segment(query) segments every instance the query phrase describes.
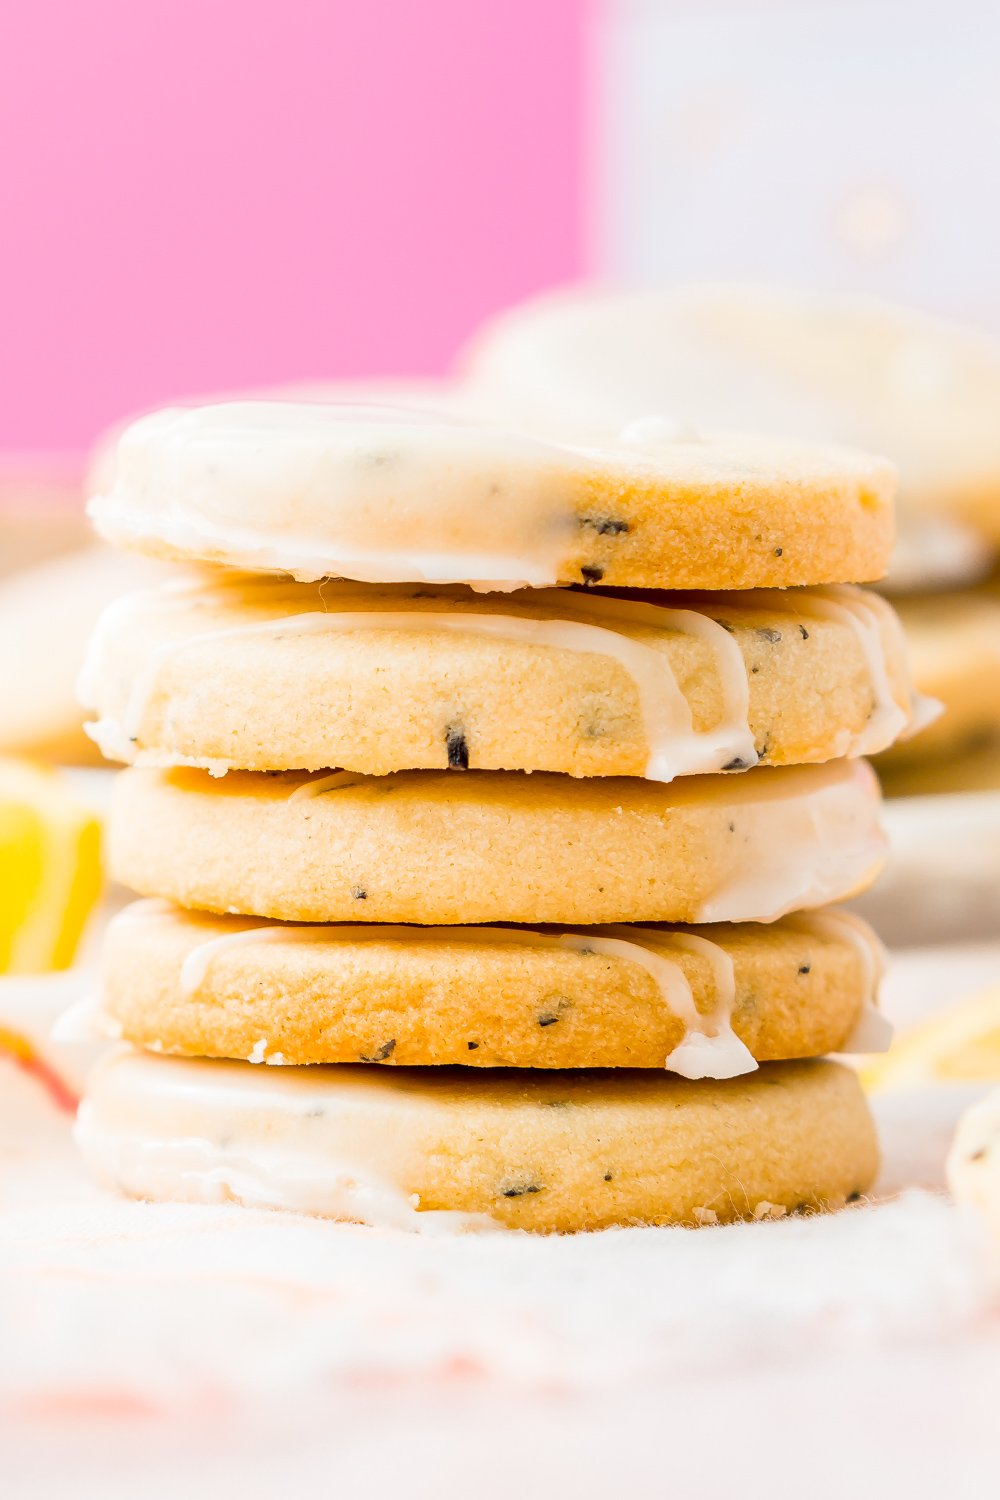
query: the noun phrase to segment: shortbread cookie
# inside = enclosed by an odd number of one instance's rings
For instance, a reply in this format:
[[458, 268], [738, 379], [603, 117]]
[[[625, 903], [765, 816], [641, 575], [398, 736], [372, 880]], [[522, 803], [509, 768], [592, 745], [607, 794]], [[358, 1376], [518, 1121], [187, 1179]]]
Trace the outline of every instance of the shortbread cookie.
[[942, 714], [887, 754], [886, 763], [896, 765], [941, 761], [974, 746], [991, 735], [1000, 734], [1000, 600], [983, 591], [939, 595], [900, 601], [898, 606], [908, 642], [914, 677], [922, 691], [943, 703]]
[[650, 414], [668, 414], [679, 424], [787, 433], [801, 439], [835, 440], [886, 454], [899, 468], [899, 504], [965, 520], [987, 536], [1000, 541], [1000, 340], [918, 311], [845, 295], [814, 295], [791, 289], [709, 284], [650, 291], [553, 294], [510, 311], [479, 336], [468, 363], [471, 383], [502, 417], [537, 431], [594, 441]]
[[100, 532], [115, 543], [162, 556], [287, 573], [307, 582], [334, 575], [369, 582], [460, 582], [486, 591], [575, 583], [675, 589], [718, 589], [860, 581], [881, 577], [891, 548], [893, 471], [886, 462], [857, 452], [759, 437], [689, 435], [658, 425], [596, 448], [569, 447], [421, 412], [305, 403], [246, 402], [158, 412], [131, 424], [119, 440], [110, 491], [91, 500], [90, 512]]
[[443, 924], [493, 922], [762, 921], [843, 898], [874, 880], [883, 859], [877, 780], [865, 761], [837, 761], [821, 767], [757, 769], [741, 776], [685, 778], [666, 787], [632, 778], [575, 779], [546, 774], [414, 771], [375, 779], [344, 772], [312, 779], [301, 774], [232, 773], [218, 781], [199, 771], [132, 768], [118, 778], [110, 832], [110, 865], [114, 877], [142, 894], [163, 896], [190, 907], [303, 922], [350, 921]]
[[108, 1185], [140, 1198], [215, 1202], [229, 1200], [399, 1228], [432, 1227], [424, 1215], [476, 1216], [446, 1222], [559, 1232], [632, 1223], [716, 1223], [840, 1205], [870, 1189], [879, 1163], [874, 1128], [854, 1073], [833, 1063], [771, 1063], [743, 1080], [694, 1082], [648, 1071], [549, 1073], [452, 1069], [377, 1070], [350, 1066], [294, 1070], [254, 1069], [244, 1063], [180, 1060], [123, 1050], [97, 1066], [79, 1115], [76, 1138], [93, 1173]]
[[720, 924], [697, 929], [628, 927], [553, 929], [502, 927], [294, 926], [193, 913], [153, 900], [130, 906], [109, 925], [103, 953], [100, 1031], [161, 1052], [285, 1064], [374, 1062], [395, 1065], [465, 1064], [490, 1068], [666, 1067], [687, 1077], [729, 1077], [753, 1070], [757, 1061], [817, 1056], [853, 1045], [871, 1050], [881, 1019], [872, 1013], [883, 965], [878, 939], [862, 921], [837, 909], [788, 917], [773, 926]]
[[889, 604], [868, 592], [847, 587], [715, 596], [672, 596], [668, 607], [564, 589], [477, 598], [466, 591], [331, 584], [312, 586], [235, 575], [231, 581], [169, 586], [121, 601], [107, 612], [92, 641], [80, 692], [101, 717], [90, 732], [108, 755], [133, 763], [265, 770], [337, 766], [373, 774], [446, 766], [567, 772], [575, 776], [638, 775], [667, 782], [677, 775], [826, 760], [884, 749], [914, 721], [914, 706], [902, 633]]

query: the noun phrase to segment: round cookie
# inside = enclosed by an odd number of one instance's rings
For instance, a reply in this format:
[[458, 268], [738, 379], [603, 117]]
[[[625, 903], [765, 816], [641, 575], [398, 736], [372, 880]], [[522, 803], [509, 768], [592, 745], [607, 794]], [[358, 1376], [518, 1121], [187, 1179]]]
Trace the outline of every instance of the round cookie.
[[118, 776], [110, 828], [109, 866], [114, 877], [144, 895], [164, 896], [185, 906], [304, 922], [348, 921], [450, 924], [494, 922], [762, 921], [843, 898], [873, 881], [885, 857], [876, 777], [865, 761], [836, 761], [821, 767], [757, 769], [741, 776], [684, 778], [667, 787], [631, 778], [571, 778], [539, 773], [413, 771], [375, 779], [344, 772], [312, 779], [299, 773], [265, 775], [234, 772], [217, 781], [201, 771], [133, 768]]
[[943, 713], [908, 739], [894, 746], [882, 759], [886, 766], [899, 766], [947, 759], [1000, 732], [1000, 601], [984, 591], [936, 595], [898, 601], [897, 608], [906, 634], [914, 677], [921, 691], [942, 702]]
[[817, 1056], [867, 1041], [878, 1022], [870, 1016], [883, 966], [881, 948], [869, 927], [839, 910], [788, 917], [772, 926], [722, 924], [690, 930], [632, 927], [561, 930], [492, 927], [288, 926], [190, 912], [151, 900], [126, 909], [109, 925], [103, 949], [100, 1030], [159, 1052], [290, 1065], [368, 1062], [396, 1065], [466, 1064], [481, 1068], [666, 1067], [687, 1077], [731, 1077], [753, 1070], [756, 1061]]
[[119, 439], [109, 492], [93, 497], [89, 511], [100, 533], [117, 544], [162, 556], [291, 574], [304, 582], [334, 575], [369, 582], [469, 583], [481, 591], [579, 583], [651, 588], [720, 589], [863, 581], [883, 575], [891, 546], [893, 470], [886, 462], [862, 453], [755, 436], [693, 436], [656, 423], [597, 448], [561, 445], [423, 412], [306, 403], [244, 402], [164, 410], [133, 422]]
[[595, 440], [651, 413], [668, 413], [678, 424], [786, 433], [799, 439], [830, 439], [886, 454], [899, 468], [899, 506], [961, 519], [995, 543], [1000, 537], [1000, 341], [989, 335], [917, 311], [850, 295], [817, 296], [797, 290], [733, 284], [698, 284], [660, 290], [551, 293], [506, 313], [480, 334], [467, 358], [469, 383], [505, 419], [542, 433]]
[[780, 766], [882, 750], [913, 722], [915, 709], [902, 633], [889, 604], [868, 592], [850, 587], [671, 598], [669, 607], [565, 589], [478, 598], [464, 591], [331, 584], [312, 586], [235, 575], [229, 582], [188, 583], [132, 596], [107, 611], [92, 640], [80, 693], [100, 717], [90, 732], [109, 756], [142, 765], [195, 764], [214, 771], [339, 767], [373, 774], [445, 766], [556, 771], [578, 776], [638, 775], [669, 782], [675, 775], [747, 768], [759, 759]]
[[89, 1167], [100, 1180], [133, 1196], [190, 1201], [235, 1201], [393, 1227], [432, 1227], [425, 1214], [473, 1215], [472, 1225], [569, 1232], [632, 1223], [718, 1223], [838, 1205], [870, 1189], [879, 1163], [874, 1128], [855, 1074], [826, 1061], [771, 1064], [742, 1080], [693, 1082], [657, 1072], [475, 1073], [463, 1069], [381, 1070], [350, 1067], [277, 1070], [232, 1063], [159, 1058], [125, 1049], [97, 1065], [79, 1115], [76, 1136]]

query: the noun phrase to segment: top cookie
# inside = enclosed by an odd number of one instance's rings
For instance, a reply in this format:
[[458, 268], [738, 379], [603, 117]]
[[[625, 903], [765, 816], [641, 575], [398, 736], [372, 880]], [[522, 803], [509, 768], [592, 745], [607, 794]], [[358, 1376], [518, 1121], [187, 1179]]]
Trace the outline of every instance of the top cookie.
[[833, 440], [884, 453], [899, 467], [899, 506], [963, 520], [994, 541], [1000, 541], [1000, 340], [959, 324], [871, 299], [734, 284], [698, 284], [656, 290], [561, 293], [540, 298], [503, 315], [478, 338], [468, 361], [471, 391], [506, 419], [539, 432], [596, 441], [594, 433], [619, 431], [624, 424], [657, 412], [699, 426], [781, 432], [802, 440]]
[[480, 591], [601, 582], [622, 587], [708, 590], [868, 581], [884, 573], [892, 541], [892, 466], [862, 453], [758, 437], [697, 434], [659, 422], [645, 423], [598, 448], [560, 445], [493, 428], [402, 409], [274, 402], [243, 402], [157, 412], [136, 421], [122, 433], [105, 492], [92, 498], [89, 511], [100, 533], [117, 544], [161, 556], [290, 574], [302, 582], [336, 576], [366, 582], [468, 583]]

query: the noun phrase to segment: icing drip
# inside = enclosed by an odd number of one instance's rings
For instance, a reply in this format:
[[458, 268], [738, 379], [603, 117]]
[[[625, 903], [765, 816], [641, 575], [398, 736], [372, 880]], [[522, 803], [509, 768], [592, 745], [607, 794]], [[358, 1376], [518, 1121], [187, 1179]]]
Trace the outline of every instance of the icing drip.
[[846, 898], [876, 871], [884, 859], [886, 840], [877, 821], [878, 784], [866, 762], [834, 761], [821, 766], [755, 773], [753, 777], [734, 779], [731, 808], [722, 807], [735, 843], [731, 870], [697, 912], [696, 922], [772, 921], [789, 913]]
[[861, 959], [864, 976], [864, 998], [856, 1023], [848, 1038], [837, 1050], [842, 1054], [862, 1054], [888, 1051], [894, 1034], [892, 1025], [878, 1008], [878, 993], [888, 966], [888, 953], [868, 924], [851, 912], [837, 908], [819, 912], [797, 913], [787, 919], [788, 923], [809, 936], [829, 937], [851, 943]]
[[832, 585], [795, 591], [793, 596], [770, 590], [753, 591], [747, 595], [747, 603], [793, 608], [806, 617], [834, 620], [849, 627], [861, 647], [874, 695], [873, 711], [861, 730], [852, 736], [845, 729], [839, 754], [857, 756], [876, 753], [898, 740], [912, 736], [940, 714], [941, 704], [918, 693], [908, 677], [903, 686], [905, 706], [898, 699], [889, 678], [882, 629], [887, 629], [895, 639], [899, 662], [908, 663], [908, 651], [901, 624], [894, 610], [878, 596], [859, 588]]
[[721, 946], [699, 935], [676, 931], [662, 936], [667, 945], [703, 954], [710, 962], [718, 997], [714, 1011], [709, 1016], [701, 1016], [691, 1002], [691, 1010], [685, 1017], [688, 1029], [682, 1041], [667, 1058], [665, 1067], [690, 1079], [707, 1078], [723, 1079], [739, 1076], [757, 1069], [758, 1063], [732, 1029], [731, 1020], [736, 998], [735, 974], [732, 959]]
[[[157, 1138], [138, 1130], [132, 1133], [102, 1125], [95, 1102], [87, 1098], [81, 1103], [73, 1133], [82, 1155], [96, 1177], [136, 1197], [217, 1204], [234, 1200], [248, 1207], [279, 1209], [414, 1233], [489, 1231], [496, 1227], [489, 1216], [442, 1210], [420, 1211], [418, 1194], [409, 1195], [366, 1170], [331, 1164], [291, 1148], [271, 1147], [256, 1139], [232, 1145], [197, 1135]], [[220, 1128], [226, 1123], [220, 1110]]]
[[[165, 644], [153, 650], [133, 682], [121, 725], [103, 719], [88, 730], [105, 752], [128, 760], [163, 666], [176, 653], [225, 638], [282, 633], [369, 630], [446, 631], [610, 657], [621, 665], [637, 689], [648, 751], [645, 779], [668, 782], [676, 776], [718, 771], [729, 765], [744, 770], [758, 760], [749, 726], [749, 689], [744, 662], [737, 643], [718, 622], [694, 610], [659, 607], [602, 598], [599, 602], [568, 595], [559, 607], [589, 617], [582, 620], [479, 612], [470, 608], [445, 611], [374, 609], [369, 611], [311, 612], [218, 629]], [[721, 682], [724, 710], [720, 723], [705, 731], [694, 731], [690, 708], [664, 653], [604, 623], [601, 619], [687, 634], [707, 643], [713, 654]], [[119, 602], [100, 623], [81, 681], [81, 697], [92, 704], [98, 695], [99, 662], [113, 633], [128, 616], [128, 600]], [[148, 594], [131, 608], [150, 606]], [[176, 608], [180, 600], [167, 599], [166, 608]]]
[[[404, 926], [347, 924], [332, 926], [258, 926], [201, 943], [186, 956], [180, 972], [180, 988], [185, 995], [196, 993], [217, 953], [249, 943], [293, 941], [327, 942], [396, 941], [408, 944], [461, 943], [479, 947], [484, 944], [570, 949], [580, 954], [599, 953], [640, 965], [655, 981], [667, 1012], [685, 1022], [686, 1035], [665, 1061], [665, 1068], [688, 1078], [728, 1078], [754, 1071], [758, 1064], [730, 1027], [735, 997], [735, 982], [732, 961], [720, 946], [694, 934], [623, 927], [597, 931], [552, 933], [497, 927], [436, 927], [430, 929]], [[710, 1015], [700, 1014], [682, 967], [659, 950], [674, 948], [700, 953], [709, 959], [719, 997]], [[266, 1039], [250, 1061], [277, 1062], [275, 1055], [268, 1059]]]

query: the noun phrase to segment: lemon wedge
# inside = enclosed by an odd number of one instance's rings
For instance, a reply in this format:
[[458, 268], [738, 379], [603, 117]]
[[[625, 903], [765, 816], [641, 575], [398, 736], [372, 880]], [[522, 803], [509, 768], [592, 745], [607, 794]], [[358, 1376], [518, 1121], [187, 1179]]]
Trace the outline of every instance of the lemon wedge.
[[77, 800], [58, 774], [20, 761], [0, 760], [0, 973], [39, 973], [71, 965], [86, 921], [100, 894], [100, 833], [97, 821]]
[[899, 1036], [884, 1056], [868, 1064], [861, 1074], [865, 1087], [874, 1093], [912, 1087], [934, 1082], [951, 1083], [1000, 1082], [1000, 989], [999, 985], [947, 1010]]

